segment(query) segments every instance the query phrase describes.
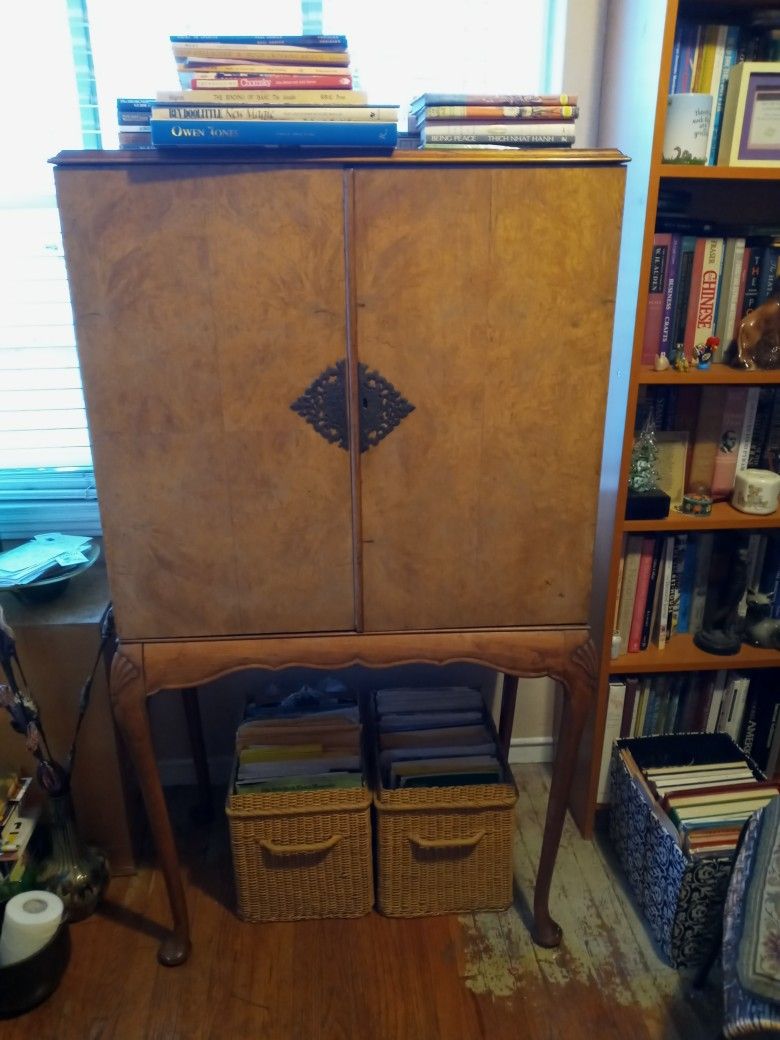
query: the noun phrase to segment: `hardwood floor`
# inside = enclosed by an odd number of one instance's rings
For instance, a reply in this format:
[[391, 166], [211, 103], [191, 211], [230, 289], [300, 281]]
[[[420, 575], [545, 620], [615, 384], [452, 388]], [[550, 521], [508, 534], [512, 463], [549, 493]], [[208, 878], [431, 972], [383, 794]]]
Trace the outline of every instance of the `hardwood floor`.
[[533, 876], [541, 841], [548, 778], [545, 766], [517, 767], [519, 824], [515, 847], [516, 903], [508, 912], [408, 920], [386, 919], [375, 913], [359, 919], [277, 924], [244, 924], [231, 912], [232, 886], [227, 833], [222, 821], [199, 829], [186, 824], [191, 791], [176, 791], [171, 798], [180, 834], [193, 932], [193, 953], [187, 965], [169, 970], [156, 964], [156, 947], [168, 911], [160, 872], [146, 866], [134, 877], [113, 879], [105, 903], [95, 916], [71, 928], [72, 956], [61, 986], [46, 1003], [24, 1016], [0, 1023], [2, 1040], [338, 1040], [529, 1040], [583, 1038], [591, 1040], [711, 1040], [719, 1033], [720, 993], [717, 969], [704, 993], [693, 1000], [687, 994], [690, 977], [663, 964], [610, 864], [607, 846], [583, 841], [568, 819], [551, 896], [552, 912], [564, 929], [564, 943], [558, 951], [534, 948], [527, 930]]

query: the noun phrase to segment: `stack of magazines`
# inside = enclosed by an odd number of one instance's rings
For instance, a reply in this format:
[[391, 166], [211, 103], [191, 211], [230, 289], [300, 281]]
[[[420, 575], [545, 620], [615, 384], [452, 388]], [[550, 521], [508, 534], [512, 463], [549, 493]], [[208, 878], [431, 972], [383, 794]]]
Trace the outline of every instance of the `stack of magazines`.
[[419, 134], [420, 147], [438, 149], [572, 147], [575, 139], [575, 121], [579, 113], [576, 95], [485, 95], [426, 93], [414, 98], [410, 105], [409, 132]]
[[233, 146], [391, 151], [397, 140], [398, 105], [368, 105], [366, 94], [354, 88], [346, 37], [338, 35], [303, 35], [299, 36], [171, 36], [181, 90], [159, 92], [151, 108], [151, 143], [157, 147], [186, 147]]
[[398, 688], [378, 690], [374, 696], [380, 773], [385, 788], [452, 786], [505, 782], [505, 778], [481, 693], [473, 688]]
[[358, 787], [363, 785], [360, 717], [356, 701], [338, 680], [328, 679], [318, 688], [306, 686], [283, 698], [275, 689], [250, 701], [236, 735], [236, 764], [235, 791], [239, 794]]

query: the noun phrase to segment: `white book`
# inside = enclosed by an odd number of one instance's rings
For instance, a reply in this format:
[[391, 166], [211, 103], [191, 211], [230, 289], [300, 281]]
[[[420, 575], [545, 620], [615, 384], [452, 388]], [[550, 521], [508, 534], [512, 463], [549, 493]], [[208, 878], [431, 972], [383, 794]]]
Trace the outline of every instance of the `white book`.
[[733, 336], [737, 315], [737, 309], [741, 302], [739, 292], [742, 267], [746, 243], [745, 238], [727, 238], [724, 250], [724, 257], [721, 284], [721, 294], [716, 323], [715, 333], [720, 340], [720, 344], [714, 354], [713, 361], [723, 361], [723, 355]]
[[728, 677], [728, 671], [725, 669], [720, 669], [715, 675], [710, 703], [707, 718], [705, 722], [704, 732], [713, 733], [717, 731], [717, 727]]
[[606, 804], [609, 794], [609, 769], [614, 741], [619, 738], [626, 691], [625, 680], [614, 680], [609, 682], [609, 692], [600, 770], [597, 795], [597, 802]]
[[760, 387], [754, 386], [747, 389], [745, 409], [737, 447], [736, 471], [748, 468], [749, 462], [751, 442], [754, 428], [758, 402], [761, 391]]
[[661, 565], [662, 573], [658, 580], [662, 582], [657, 622], [656, 639], [658, 649], [664, 649], [668, 636], [668, 617], [673, 565], [674, 545], [675, 540], [673, 535], [668, 535], [665, 539]]

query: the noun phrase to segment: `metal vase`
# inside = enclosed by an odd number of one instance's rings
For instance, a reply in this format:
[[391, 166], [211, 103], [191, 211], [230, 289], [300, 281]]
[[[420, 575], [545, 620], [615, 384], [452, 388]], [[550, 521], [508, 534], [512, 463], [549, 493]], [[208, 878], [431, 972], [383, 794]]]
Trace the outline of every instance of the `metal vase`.
[[84, 919], [94, 911], [107, 885], [109, 876], [107, 860], [102, 850], [84, 844], [78, 832], [70, 792], [49, 798], [49, 820], [51, 839], [51, 853], [41, 864], [37, 875], [40, 886], [58, 895], [63, 901], [65, 919], [72, 922]]

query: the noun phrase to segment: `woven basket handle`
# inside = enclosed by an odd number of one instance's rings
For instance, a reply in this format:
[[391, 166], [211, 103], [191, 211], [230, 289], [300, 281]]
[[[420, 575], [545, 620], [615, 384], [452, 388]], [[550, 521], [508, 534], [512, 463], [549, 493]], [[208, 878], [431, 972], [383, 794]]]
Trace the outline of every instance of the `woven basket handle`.
[[266, 839], [261, 839], [259, 843], [261, 847], [271, 854], [279, 856], [291, 855], [312, 854], [323, 852], [332, 849], [340, 842], [342, 835], [336, 834], [320, 842], [304, 843], [293, 845], [281, 845]]
[[485, 835], [485, 830], [481, 830], [472, 835], [460, 838], [444, 839], [435, 839], [425, 838], [418, 835], [408, 835], [408, 840], [414, 845], [422, 849], [454, 849], [473, 848], [480, 842]]

